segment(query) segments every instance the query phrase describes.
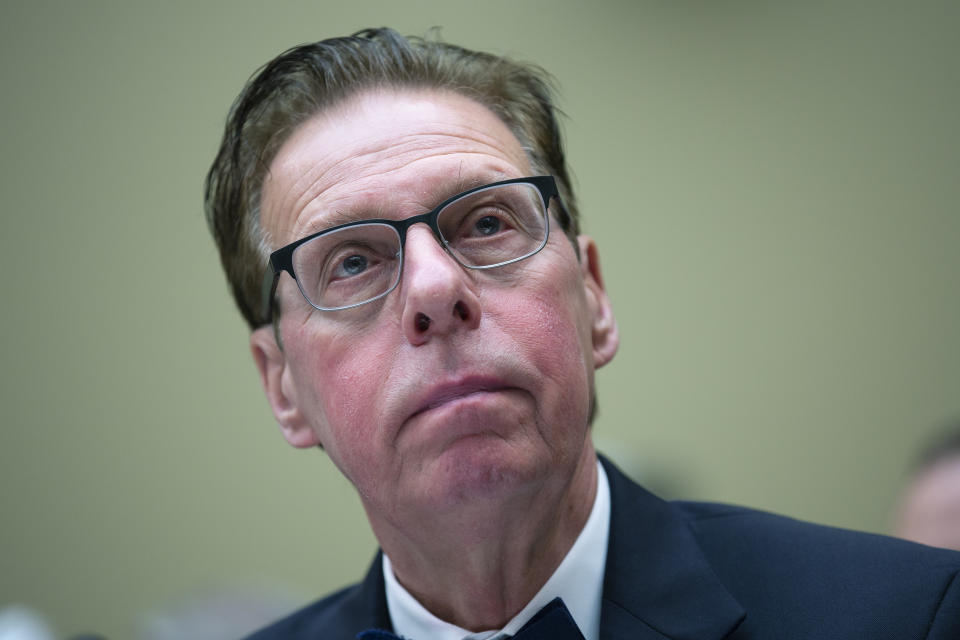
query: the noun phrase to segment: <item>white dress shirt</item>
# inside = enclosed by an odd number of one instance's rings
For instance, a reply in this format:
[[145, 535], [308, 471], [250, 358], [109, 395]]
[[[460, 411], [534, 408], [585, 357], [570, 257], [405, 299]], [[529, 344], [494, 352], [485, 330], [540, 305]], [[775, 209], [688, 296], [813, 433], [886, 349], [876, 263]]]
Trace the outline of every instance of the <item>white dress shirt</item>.
[[395, 633], [409, 640], [495, 640], [513, 635], [543, 607], [556, 597], [561, 597], [584, 636], [586, 640], [598, 640], [603, 582], [609, 530], [610, 512], [609, 484], [604, 469], [597, 461], [598, 477], [596, 498], [587, 521], [568, 553], [552, 575], [528, 604], [501, 629], [476, 632], [471, 632], [439, 619], [422, 606], [395, 578], [389, 558], [383, 554], [383, 570], [388, 608]]

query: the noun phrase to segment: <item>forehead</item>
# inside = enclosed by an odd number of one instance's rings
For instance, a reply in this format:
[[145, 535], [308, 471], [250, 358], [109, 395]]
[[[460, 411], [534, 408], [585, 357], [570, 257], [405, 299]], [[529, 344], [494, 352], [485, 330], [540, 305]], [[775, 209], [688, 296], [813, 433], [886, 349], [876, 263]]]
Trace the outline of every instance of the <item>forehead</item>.
[[373, 217], [399, 218], [421, 212], [456, 192], [488, 182], [531, 174], [526, 153], [508, 127], [490, 109], [458, 93], [436, 90], [369, 90], [317, 115], [300, 126], [281, 147], [270, 166], [263, 190], [261, 220], [274, 248], [319, 229], [350, 220]]

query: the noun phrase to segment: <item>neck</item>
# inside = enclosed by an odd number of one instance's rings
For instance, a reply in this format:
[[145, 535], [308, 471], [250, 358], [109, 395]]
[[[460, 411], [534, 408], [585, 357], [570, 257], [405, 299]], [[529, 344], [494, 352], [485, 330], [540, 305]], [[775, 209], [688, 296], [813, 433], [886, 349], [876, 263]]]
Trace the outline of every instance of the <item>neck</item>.
[[573, 469], [563, 469], [499, 496], [497, 500], [465, 500], [461, 507], [447, 510], [426, 510], [400, 522], [387, 522], [368, 513], [375, 532], [392, 564], [396, 578], [421, 604], [439, 618], [471, 631], [500, 629], [531, 600], [560, 564], [582, 530], [592, 508], [597, 488], [596, 455], [589, 437]]

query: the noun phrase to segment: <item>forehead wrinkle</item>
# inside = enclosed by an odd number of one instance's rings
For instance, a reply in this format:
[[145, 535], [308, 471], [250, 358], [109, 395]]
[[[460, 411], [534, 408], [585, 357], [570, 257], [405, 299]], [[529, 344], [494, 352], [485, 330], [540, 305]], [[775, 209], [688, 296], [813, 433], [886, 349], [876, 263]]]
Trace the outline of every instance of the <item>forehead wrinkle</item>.
[[[289, 231], [298, 237], [308, 235], [329, 227], [361, 219], [378, 218], [397, 219], [428, 211], [447, 198], [473, 187], [511, 177], [523, 177], [510, 170], [512, 164], [504, 159], [501, 164], [482, 150], [469, 151], [452, 151], [412, 157], [392, 168], [350, 183], [349, 189], [338, 192], [339, 177], [349, 172], [340, 171], [335, 174], [332, 185], [323, 176], [334, 172], [332, 168], [322, 172], [311, 185], [296, 200], [292, 207], [293, 215], [288, 218], [291, 222]], [[381, 197], [379, 186], [385, 178], [423, 162], [428, 162], [447, 157], [460, 157], [464, 159], [478, 155], [488, 161], [472, 168], [467, 175], [462, 175], [463, 161], [456, 174], [434, 179], [431, 186], [413, 194], [408, 206], [402, 206], [398, 197], [397, 207], [389, 207], [389, 203]], [[314, 215], [303, 216], [304, 212], [314, 201], [322, 200], [322, 209]], [[419, 211], [408, 211], [416, 205]]]
[[319, 231], [346, 223], [369, 219], [401, 219], [430, 211], [445, 200], [471, 188], [513, 177], [523, 177], [510, 170], [506, 163], [502, 166], [489, 162], [474, 168], [465, 176], [460, 172], [433, 180], [434, 184], [427, 188], [405, 194], [394, 194], [394, 200], [385, 200], [377, 187], [380, 180], [419, 163], [449, 156], [467, 157], [475, 155], [488, 158], [483, 152], [464, 153], [460, 151], [411, 159], [405, 164], [372, 177], [369, 181], [374, 183], [373, 188], [354, 188], [323, 202], [323, 209], [315, 215], [299, 217], [292, 229], [297, 237], [310, 235]]
[[[495, 157], [501, 156], [512, 161], [526, 161], [526, 155], [517, 144], [517, 149], [522, 152], [520, 157], [513, 157], [512, 150], [502, 148], [493, 137], [486, 140], [471, 136], [447, 133], [426, 134], [422, 133], [413, 133], [405, 135], [390, 143], [381, 139], [374, 140], [367, 148], [359, 149], [347, 156], [332, 163], [331, 168], [342, 165], [360, 165], [367, 162], [393, 161], [390, 169], [378, 171], [385, 175], [404, 168], [418, 161], [459, 154], [467, 156], [485, 154]], [[460, 148], [450, 145], [451, 141], [462, 141], [476, 144]], [[416, 156], [406, 159], [411, 153]], [[445, 146], [450, 150], [443, 150]]]
[[[285, 243], [280, 240], [285, 231], [294, 227], [303, 210], [315, 196], [311, 194], [310, 185], [323, 184], [323, 176], [330, 168], [324, 169], [321, 165], [296, 162], [291, 159], [276, 167], [272, 166], [262, 192], [261, 220], [267, 215], [278, 228], [275, 235], [279, 246]], [[297, 170], [299, 174], [287, 188], [278, 194], [279, 188], [283, 185], [285, 174]]]
[[[291, 172], [297, 176], [284, 192], [271, 213], [280, 228], [280, 236], [286, 230], [292, 233], [300, 226], [314, 227], [318, 230], [334, 224], [302, 215], [312, 202], [344, 182], [349, 183], [351, 174], [363, 175], [365, 164], [376, 170], [369, 178], [376, 179], [406, 168], [419, 161], [459, 154], [464, 156], [486, 155], [529, 170], [529, 157], [507, 125], [494, 114], [489, 112], [501, 125], [492, 132], [463, 120], [418, 123], [418, 127], [394, 138], [384, 135], [387, 130], [383, 125], [375, 128], [366, 139], [351, 138], [339, 157], [319, 156], [318, 149], [337, 148], [338, 129], [333, 126], [339, 123], [362, 120], [370, 115], [359, 109], [344, 113], [322, 113], [307, 123], [287, 141], [287, 150], [281, 149], [269, 174], [269, 185], [265, 185], [264, 195], [274, 191]], [[436, 203], [458, 191], [445, 186], [449, 182], [444, 179], [436, 190], [442, 197], [436, 198]], [[349, 208], [336, 216], [351, 220]], [[493, 173], [514, 177], [510, 171], [496, 171]], [[474, 177], [472, 187], [483, 183], [483, 179]], [[394, 166], [388, 169], [378, 168], [377, 162]], [[433, 194], [423, 193], [425, 201]], [[344, 197], [334, 198], [333, 202], [341, 201]], [[450, 151], [436, 151], [445, 147]], [[478, 107], [490, 111], [477, 103]]]
[[[369, 156], [378, 156], [374, 159], [389, 159], [406, 154], [448, 145], [453, 141], [461, 141], [480, 145], [483, 150], [491, 150], [508, 157], [513, 155], [511, 149], [504, 148], [503, 141], [487, 133], [485, 129], [463, 124], [451, 125], [464, 131], [462, 133], [454, 131], [437, 132], [426, 126], [421, 130], [411, 132], [389, 139], [375, 132], [366, 140], [351, 139], [353, 145], [363, 145], [352, 149], [348, 155], [329, 161], [330, 169], [344, 163], [355, 163]], [[524, 160], [527, 155], [504, 124], [504, 131], [508, 136], [506, 146], [515, 146], [521, 152]], [[291, 160], [280, 167], [285, 169], [301, 163]], [[310, 173], [308, 168], [302, 171], [298, 183]], [[322, 131], [316, 137], [325, 138]], [[479, 152], [479, 150], [463, 150], [466, 151]]]

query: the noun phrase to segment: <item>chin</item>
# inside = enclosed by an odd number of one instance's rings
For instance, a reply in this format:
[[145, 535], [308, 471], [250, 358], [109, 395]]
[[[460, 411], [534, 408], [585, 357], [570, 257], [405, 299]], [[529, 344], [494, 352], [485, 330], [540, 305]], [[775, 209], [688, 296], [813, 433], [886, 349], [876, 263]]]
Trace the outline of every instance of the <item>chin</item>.
[[471, 436], [462, 438], [448, 446], [440, 457], [434, 461], [432, 479], [440, 503], [451, 507], [461, 505], [465, 501], [504, 500], [515, 494], [537, 490], [541, 483], [544, 470], [551, 468], [549, 462], [520, 451], [498, 438], [486, 436]]

